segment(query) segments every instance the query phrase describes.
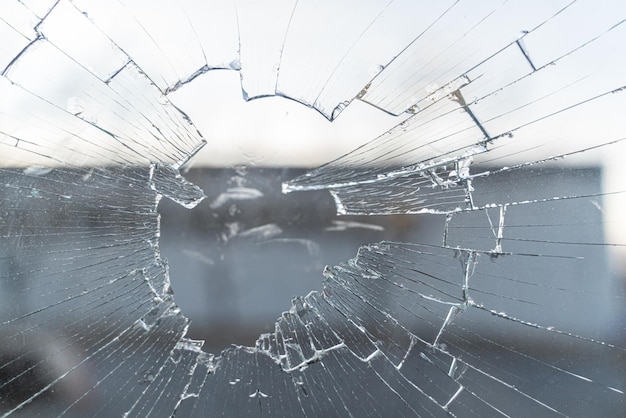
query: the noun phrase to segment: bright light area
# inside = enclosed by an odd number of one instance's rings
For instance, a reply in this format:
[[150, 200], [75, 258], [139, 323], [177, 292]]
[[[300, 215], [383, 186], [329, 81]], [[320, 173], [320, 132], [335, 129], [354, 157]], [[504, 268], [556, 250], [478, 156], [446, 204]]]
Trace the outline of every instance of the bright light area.
[[287, 167], [314, 167], [334, 159], [373, 139], [404, 120], [407, 116], [395, 117], [358, 100], [353, 101], [335, 121], [331, 122], [315, 110], [292, 100], [281, 97], [266, 97], [245, 102], [242, 96], [239, 75], [237, 71], [215, 70], [203, 75], [168, 96], [176, 106], [188, 114], [193, 122], [208, 142], [192, 161], [193, 166], [206, 166], [221, 167], [235, 165]]

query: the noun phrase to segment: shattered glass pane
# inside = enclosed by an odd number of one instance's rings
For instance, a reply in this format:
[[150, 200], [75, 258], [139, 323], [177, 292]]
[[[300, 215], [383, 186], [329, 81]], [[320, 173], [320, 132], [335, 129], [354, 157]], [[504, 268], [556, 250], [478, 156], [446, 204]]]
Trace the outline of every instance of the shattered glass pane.
[[[623, 416], [626, 409], [626, 243], [624, 163], [626, 148], [624, 54], [626, 7], [618, 2], [567, 1], [535, 2], [293, 1], [208, 1], [111, 2], [10, 0], [0, 3], [0, 416], [382, 416]], [[280, 154], [271, 141], [281, 130], [269, 95], [298, 102], [330, 127], [354, 117], [364, 135], [352, 152], [328, 150], [324, 166], [311, 168], [324, 132], [311, 124], [287, 133], [291, 144], [303, 144], [306, 165], [276, 158], [252, 159], [232, 132], [247, 126], [248, 142], [262, 142], [267, 154]], [[183, 300], [191, 293], [202, 301], [200, 286], [212, 286], [213, 299], [205, 301], [213, 318], [225, 318], [225, 327], [246, 327], [246, 317], [234, 323], [229, 307], [238, 303], [227, 290], [239, 285], [249, 309], [279, 318], [252, 343], [236, 343], [221, 351], [218, 334], [196, 339]], [[203, 106], [217, 96], [215, 69], [237, 75], [241, 87], [229, 93], [246, 101], [259, 98], [257, 122], [230, 114], [231, 130], [211, 131], [220, 121]], [[173, 294], [188, 273], [178, 273], [177, 249], [198, 261], [203, 283]], [[232, 147], [251, 167], [233, 166], [217, 153], [202, 153], [214, 143]], [[290, 303], [279, 270], [300, 287]], [[369, 116], [372, 111], [393, 119], [392, 127]], [[177, 207], [195, 217], [195, 224], [184, 220]]]

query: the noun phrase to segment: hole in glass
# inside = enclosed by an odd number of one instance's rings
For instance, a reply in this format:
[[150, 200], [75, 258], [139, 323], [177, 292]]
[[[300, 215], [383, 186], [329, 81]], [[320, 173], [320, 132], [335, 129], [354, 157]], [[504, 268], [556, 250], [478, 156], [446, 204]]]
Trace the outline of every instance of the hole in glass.
[[168, 261], [175, 301], [192, 321], [188, 333], [189, 338], [205, 340], [204, 350], [215, 353], [231, 344], [252, 345], [261, 333], [274, 331], [274, 324], [280, 313], [289, 309], [289, 300], [295, 296], [303, 296], [314, 290], [321, 290], [322, 273], [325, 265], [334, 265], [354, 257], [360, 244], [384, 240], [407, 241], [418, 239], [438, 239], [442, 227], [440, 218], [430, 223], [428, 218], [406, 215], [390, 216], [356, 216], [336, 217], [333, 200], [326, 191], [292, 193], [285, 195], [281, 193], [281, 183], [302, 173], [303, 169], [238, 167], [234, 168], [195, 168], [184, 174], [186, 178], [203, 189], [207, 198], [196, 207], [189, 210], [167, 199], [160, 201], [161, 227], [160, 248], [162, 257]]

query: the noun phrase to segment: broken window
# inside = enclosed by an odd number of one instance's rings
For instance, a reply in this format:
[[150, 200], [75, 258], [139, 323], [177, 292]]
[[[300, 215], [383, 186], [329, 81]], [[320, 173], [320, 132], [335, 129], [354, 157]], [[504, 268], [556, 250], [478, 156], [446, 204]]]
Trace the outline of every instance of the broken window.
[[[444, 2], [366, 1], [352, 2], [276, 0], [262, 6], [252, 1], [92, 2], [77, 0], [14, 0], [0, 3], [0, 414], [8, 415], [85, 416], [105, 415], [202, 416], [226, 415], [311, 416], [475, 416], [514, 415], [623, 416], [626, 342], [624, 223], [624, 74], [625, 6], [616, 2]], [[274, 310], [278, 320], [250, 346], [234, 345], [220, 352], [203, 351], [203, 342], [188, 337], [189, 321], [173, 293], [179, 278], [171, 276], [161, 246], [159, 207], [164, 197], [194, 213], [199, 205], [228, 212], [231, 203], [257, 199], [264, 193], [248, 184], [259, 172], [240, 165], [275, 166], [284, 149], [264, 144], [268, 156], [229, 159], [226, 148], [237, 149], [229, 129], [207, 135], [221, 120], [206, 110], [206, 98], [216, 92], [200, 88], [221, 71], [239, 76], [241, 89], [230, 94], [256, 101], [261, 123], [277, 100], [291, 99], [331, 130], [352, 118], [338, 139], [353, 144], [353, 150], [335, 148], [330, 162], [305, 172], [284, 171], [283, 192], [298, 194], [316, 190], [332, 197], [337, 214], [417, 218], [437, 232], [351, 247], [354, 257], [318, 270], [320, 279], [309, 291], [275, 308], [264, 294], [249, 294], [251, 302]], [[315, 253], [314, 235], [287, 236], [279, 223], [267, 222], [245, 227], [232, 223], [219, 233], [253, 242], [269, 240]], [[193, 163], [236, 170], [236, 177], [213, 197], [184, 176]], [[342, 217], [325, 220], [327, 232], [353, 228], [380, 230], [378, 225]], [[317, 129], [303, 123], [282, 145], [318, 144]], [[232, 113], [226, 123], [233, 132], [251, 121]], [[279, 135], [270, 118], [266, 133], [257, 130], [253, 142]], [[315, 162], [312, 151], [305, 153], [300, 167]]]

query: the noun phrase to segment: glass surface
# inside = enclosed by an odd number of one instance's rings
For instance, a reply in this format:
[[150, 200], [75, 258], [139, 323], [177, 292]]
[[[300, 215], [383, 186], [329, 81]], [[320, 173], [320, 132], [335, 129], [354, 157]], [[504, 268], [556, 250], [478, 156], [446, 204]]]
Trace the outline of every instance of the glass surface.
[[364, 1], [109, 1], [11, 1], [0, 3], [0, 416], [624, 416], [626, 381], [626, 181], [626, 118], [625, 5], [617, 1], [486, 1], [482, 2]]

